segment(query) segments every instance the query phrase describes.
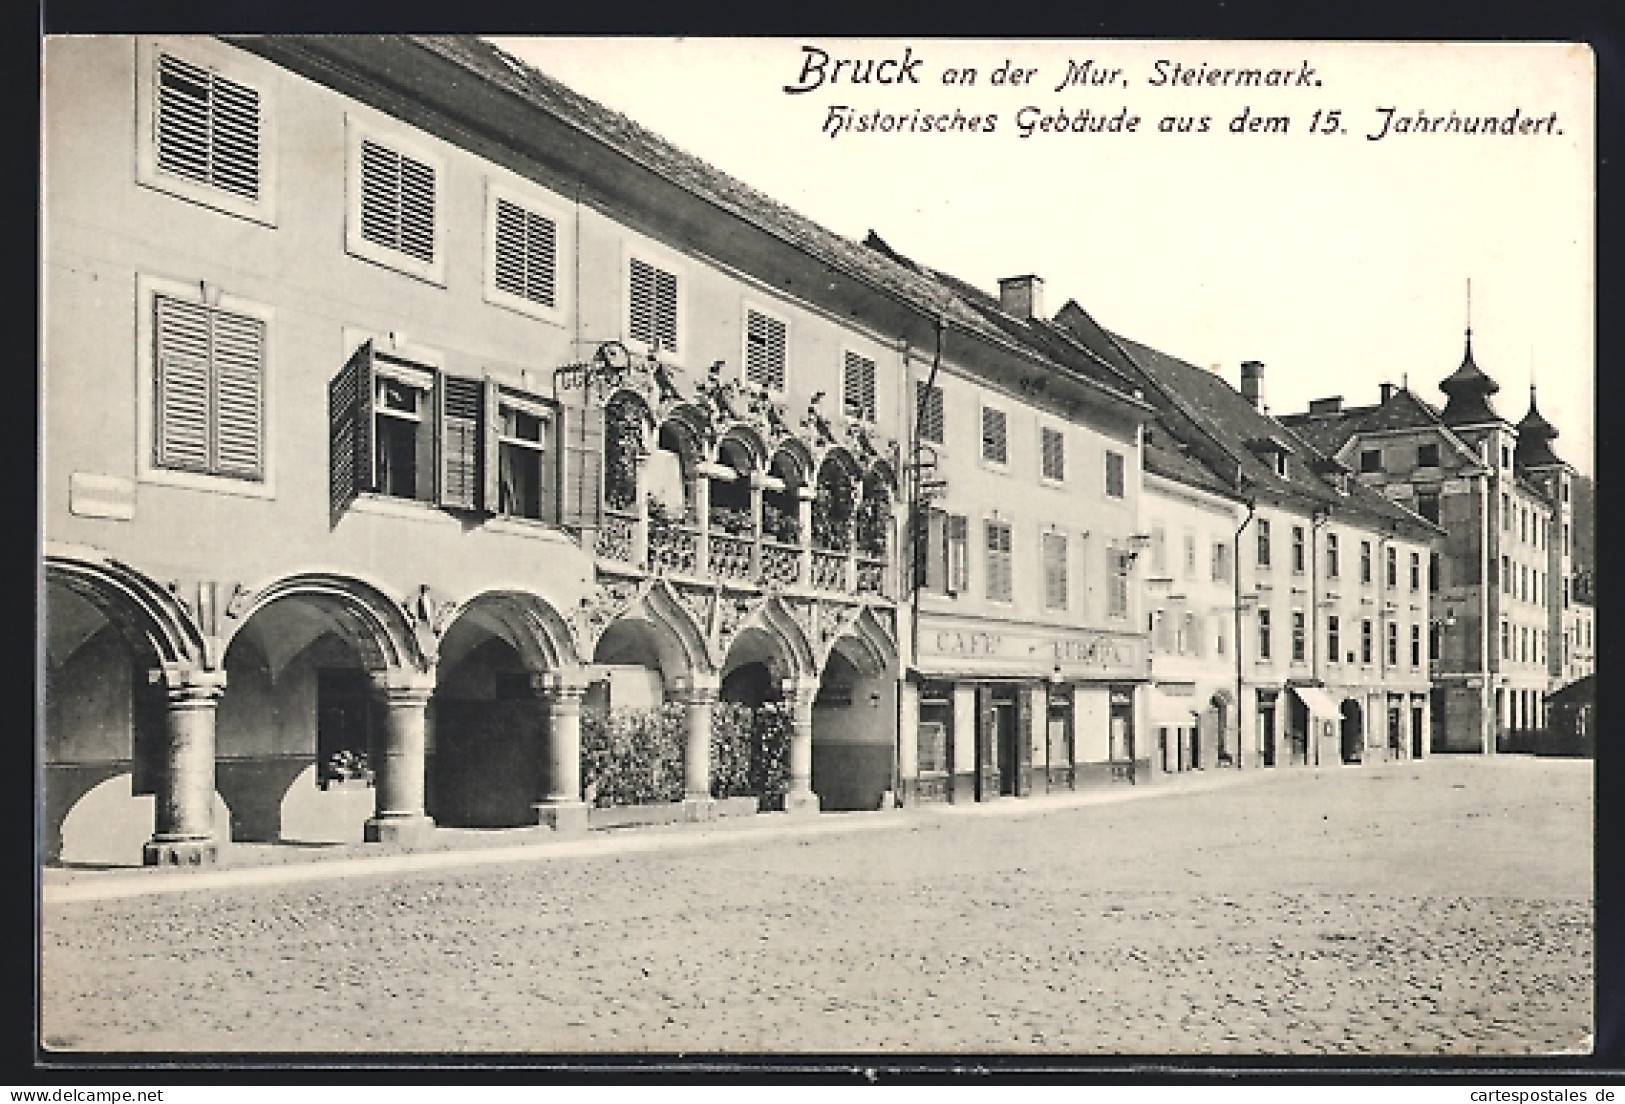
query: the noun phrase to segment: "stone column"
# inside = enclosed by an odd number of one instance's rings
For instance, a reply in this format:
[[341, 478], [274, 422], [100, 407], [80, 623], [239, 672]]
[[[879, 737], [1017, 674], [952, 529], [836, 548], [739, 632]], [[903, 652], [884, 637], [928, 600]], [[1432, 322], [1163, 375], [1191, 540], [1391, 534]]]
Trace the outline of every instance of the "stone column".
[[811, 484], [801, 484], [796, 489], [798, 528], [800, 540], [801, 573], [800, 580], [803, 585], [811, 586], [812, 581], [812, 509], [813, 501], [816, 496], [816, 488]]
[[163, 764], [156, 781], [154, 835], [142, 848], [145, 865], [198, 865], [215, 861], [217, 854], [213, 820], [215, 785], [215, 725], [217, 704], [225, 688], [225, 672], [167, 668], [154, 674], [154, 680], [165, 683], [166, 717]]
[[674, 680], [670, 688], [672, 697], [683, 704], [685, 743], [684, 770], [684, 793], [685, 819], [693, 821], [714, 819], [715, 805], [710, 793], [710, 766], [713, 708], [719, 692], [719, 681], [713, 676], [697, 675]]
[[413, 674], [409, 676], [379, 677], [374, 690], [386, 705], [386, 723], [376, 765], [375, 815], [364, 824], [364, 839], [368, 842], [400, 843], [415, 841], [434, 827], [425, 810], [426, 742], [426, 708], [435, 688], [432, 675]]
[[701, 577], [708, 576], [709, 538], [709, 495], [710, 478], [703, 474], [696, 474], [694, 485], [694, 499], [696, 515], [695, 524], [698, 533], [697, 542], [695, 574]]
[[812, 789], [811, 781], [812, 775], [813, 703], [819, 687], [815, 680], [792, 680], [783, 682], [782, 689], [785, 702], [791, 706], [791, 736], [789, 748], [789, 783], [786, 798], [786, 810], [791, 813], [805, 814], [818, 812], [820, 808], [819, 798]]
[[534, 677], [534, 685], [540, 695], [545, 721], [545, 738], [548, 785], [546, 794], [533, 807], [537, 824], [551, 827], [557, 835], [579, 835], [588, 829], [588, 806], [582, 801], [580, 768], [581, 756], [580, 711], [586, 687], [583, 675], [575, 672], [550, 672]]

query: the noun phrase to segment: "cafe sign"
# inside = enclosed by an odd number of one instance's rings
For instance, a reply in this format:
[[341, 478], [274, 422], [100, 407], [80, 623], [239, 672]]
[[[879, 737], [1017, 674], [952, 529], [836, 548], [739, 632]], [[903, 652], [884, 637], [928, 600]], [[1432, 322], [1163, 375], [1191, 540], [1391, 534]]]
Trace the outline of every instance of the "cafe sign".
[[921, 619], [919, 650], [922, 665], [957, 671], [983, 671], [992, 674], [1050, 677], [1058, 668], [1062, 678], [1142, 677], [1145, 673], [1144, 638], [1132, 634], [1082, 630], [1047, 630]]

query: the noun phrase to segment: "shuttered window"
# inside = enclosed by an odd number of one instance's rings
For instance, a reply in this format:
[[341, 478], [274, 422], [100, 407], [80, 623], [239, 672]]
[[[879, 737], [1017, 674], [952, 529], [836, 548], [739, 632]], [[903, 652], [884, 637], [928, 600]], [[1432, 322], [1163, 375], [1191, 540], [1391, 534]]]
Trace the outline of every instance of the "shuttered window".
[[873, 360], [849, 351], [844, 354], [843, 371], [843, 410], [847, 417], [858, 420], [872, 423], [876, 421], [875, 375], [875, 364]]
[[787, 355], [787, 327], [784, 322], [753, 310], [747, 310], [746, 329], [746, 376], [750, 382], [774, 391], [785, 390]]
[[987, 573], [987, 599], [999, 601], [1011, 601], [1013, 597], [1013, 544], [1012, 527], [1006, 523], [987, 521], [985, 525], [985, 542]]
[[1043, 478], [1059, 482], [1065, 480], [1065, 439], [1062, 432], [1046, 427], [1041, 427], [1040, 432], [1041, 470]]
[[1042, 535], [1042, 566], [1044, 581], [1045, 608], [1049, 610], [1067, 610], [1069, 595], [1067, 540], [1065, 534], [1046, 533]]
[[441, 381], [440, 454], [439, 501], [443, 506], [471, 510], [480, 506], [484, 460], [483, 435], [485, 420], [485, 385], [482, 381], [446, 375]]
[[1108, 615], [1112, 617], [1126, 617], [1128, 613], [1128, 577], [1131, 560], [1126, 553], [1118, 549], [1107, 549], [1108, 590]]
[[940, 444], [944, 443], [944, 401], [942, 388], [935, 386], [928, 386], [924, 381], [917, 381], [916, 390], [916, 404], [919, 440]]
[[262, 320], [159, 294], [154, 297], [155, 372], [154, 463], [159, 467], [259, 481], [263, 479], [264, 361], [265, 325]]
[[1105, 454], [1105, 492], [1108, 497], [1125, 498], [1125, 460], [1123, 454], [1109, 450]]
[[436, 172], [433, 166], [368, 139], [361, 141], [361, 164], [360, 227], [362, 240], [384, 248], [397, 251], [426, 264], [435, 262]]
[[261, 185], [261, 104], [258, 90], [167, 54], [159, 54], [155, 129], [156, 163], [160, 170], [257, 202]]
[[1215, 542], [1212, 546], [1212, 562], [1211, 581], [1216, 582], [1229, 582], [1231, 577], [1230, 548], [1226, 542]]
[[678, 318], [678, 279], [676, 275], [632, 257], [629, 267], [629, 298], [628, 337], [657, 353], [664, 351], [676, 355], [679, 347]]
[[982, 407], [982, 456], [984, 460], [1001, 465], [1008, 463], [1007, 418], [1005, 412], [996, 408]]
[[558, 227], [554, 219], [536, 213], [499, 197], [496, 201], [493, 255], [493, 282], [498, 290], [550, 308], [557, 307]]
[[1167, 545], [1165, 529], [1159, 525], [1153, 528], [1151, 535], [1151, 573], [1159, 578], [1167, 575]]
[[955, 594], [969, 591], [969, 518], [963, 515], [948, 515], [946, 528], [948, 556], [947, 563], [949, 593]]

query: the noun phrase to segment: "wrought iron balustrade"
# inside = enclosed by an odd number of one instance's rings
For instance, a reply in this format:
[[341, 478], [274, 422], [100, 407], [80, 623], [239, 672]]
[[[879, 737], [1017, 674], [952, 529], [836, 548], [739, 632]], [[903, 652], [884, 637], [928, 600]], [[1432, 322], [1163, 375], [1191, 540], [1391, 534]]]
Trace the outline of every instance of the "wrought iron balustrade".
[[814, 550], [811, 555], [811, 585], [817, 589], [844, 592], [848, 589], [847, 574], [848, 557], [846, 553]]
[[650, 533], [648, 553], [649, 568], [658, 572], [691, 575], [697, 574], [699, 558], [699, 532], [697, 528], [686, 525], [670, 524]]
[[709, 534], [708, 547], [708, 567], [711, 574], [724, 579], [747, 580], [751, 578], [754, 540], [748, 537], [742, 537], [713, 531]]
[[595, 546], [596, 555], [602, 558], [627, 563], [635, 562], [635, 538], [639, 517], [634, 513], [605, 509], [602, 516], [602, 522], [597, 534]]
[[760, 581], [764, 584], [774, 584], [782, 586], [796, 585], [802, 579], [802, 549], [797, 546], [763, 539], [760, 549]]

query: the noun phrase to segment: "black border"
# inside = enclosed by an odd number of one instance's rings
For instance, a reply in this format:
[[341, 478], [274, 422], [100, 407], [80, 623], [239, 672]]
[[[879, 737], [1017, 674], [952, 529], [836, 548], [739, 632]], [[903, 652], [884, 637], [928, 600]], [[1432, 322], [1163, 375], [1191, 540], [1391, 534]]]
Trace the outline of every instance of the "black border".
[[[1517, 41], [1568, 41], [1590, 44], [1597, 70], [1596, 197], [1597, 408], [1595, 474], [1613, 470], [1625, 456], [1606, 426], [1620, 411], [1618, 374], [1625, 370], [1625, 286], [1620, 263], [1622, 131], [1625, 127], [1625, 9], [1617, 0], [1372, 3], [1319, 7], [1258, 0], [1191, 0], [1144, 9], [990, 5], [915, 10], [827, 3], [790, 12], [782, 7], [685, 10], [669, 4], [561, 7], [506, 0], [457, 0], [456, 4], [377, 0], [44, 0], [36, 34], [157, 33], [365, 33], [606, 34], [945, 37], [1052, 37]], [[1625, 839], [1625, 813], [1613, 795], [1625, 793], [1625, 753], [1609, 729], [1623, 691], [1607, 677], [1621, 655], [1606, 627], [1616, 605], [1606, 580], [1599, 579], [1597, 605], [1601, 733], [1596, 767], [1596, 1030], [1594, 1055], [1525, 1059], [1416, 1058], [1317, 1059], [1177, 1057], [1062, 1058], [1046, 1061], [1023, 1056], [749, 1055], [745, 1056], [653, 1055], [607, 1059], [601, 1055], [209, 1055], [45, 1055], [37, 1049], [37, 1017], [14, 980], [4, 1079], [14, 1086], [306, 1084], [580, 1084], [634, 1086], [712, 1084], [1089, 1083], [1193, 1086], [1234, 1083], [1467, 1085], [1500, 1082], [1586, 1088], [1625, 1080], [1625, 892], [1616, 861]], [[12, 446], [38, 441], [37, 400], [25, 410], [14, 391]], [[31, 820], [8, 836], [23, 877], [36, 887]], [[1608, 479], [1599, 488], [1598, 519], [1611, 518], [1619, 497]], [[30, 530], [29, 567], [11, 577], [35, 582], [40, 532]], [[1610, 526], [1598, 525], [1599, 566], [1612, 546]], [[35, 950], [36, 932], [6, 941], [11, 948]], [[39, 106], [37, 81], [12, 104]], [[33, 808], [30, 795], [12, 805], [13, 812]], [[32, 962], [11, 977], [32, 976]]]

